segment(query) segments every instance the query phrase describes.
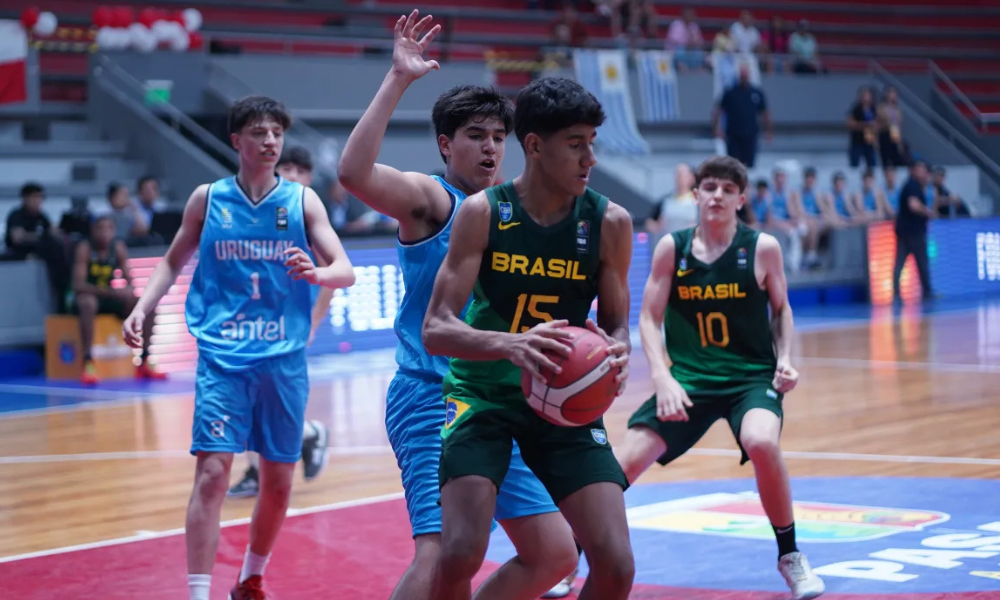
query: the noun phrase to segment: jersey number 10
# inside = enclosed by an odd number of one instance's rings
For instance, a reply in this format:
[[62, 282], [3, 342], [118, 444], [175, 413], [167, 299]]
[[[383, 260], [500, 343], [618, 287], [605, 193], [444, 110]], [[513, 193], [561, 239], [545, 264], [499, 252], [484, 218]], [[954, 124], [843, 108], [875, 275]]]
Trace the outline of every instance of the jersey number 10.
[[702, 348], [710, 344], [719, 347], [727, 347], [730, 341], [728, 327], [728, 321], [725, 315], [720, 312], [712, 312], [705, 315], [700, 312], [696, 314]]

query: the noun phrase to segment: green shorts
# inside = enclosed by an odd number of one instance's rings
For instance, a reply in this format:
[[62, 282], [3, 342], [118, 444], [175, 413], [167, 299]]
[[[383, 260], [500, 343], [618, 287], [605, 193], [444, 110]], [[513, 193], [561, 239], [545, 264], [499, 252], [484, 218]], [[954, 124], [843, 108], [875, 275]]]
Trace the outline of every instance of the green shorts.
[[528, 405], [520, 389], [460, 382], [446, 385], [445, 394], [447, 409], [446, 423], [442, 431], [443, 443], [439, 474], [441, 487], [451, 479], [471, 475], [479, 475], [489, 479], [499, 488], [507, 473], [514, 441], [518, 444], [524, 462], [544, 486], [556, 505], [576, 491], [594, 483], [612, 482], [627, 490], [627, 480], [612, 450], [602, 418], [581, 427], [562, 427], [540, 418]]
[[689, 393], [693, 406], [687, 409], [689, 421], [660, 421], [657, 417], [655, 394], [638, 408], [629, 420], [628, 427], [646, 426], [657, 433], [666, 443], [667, 451], [656, 461], [664, 465], [681, 456], [697, 443], [716, 421], [723, 418], [727, 420], [742, 453], [741, 465], [750, 460], [740, 442], [740, 427], [747, 412], [754, 408], [762, 408], [772, 412], [783, 420], [782, 400], [783, 394], [778, 393], [768, 383], [751, 387], [744, 387], [730, 393], [714, 393], [710, 395]]
[[[97, 314], [102, 315], [115, 315], [124, 321], [129, 315], [129, 311], [124, 302], [116, 298], [102, 297], [98, 297], [98, 305]], [[71, 305], [71, 310], [72, 314], [79, 315], [79, 309], [74, 295]]]

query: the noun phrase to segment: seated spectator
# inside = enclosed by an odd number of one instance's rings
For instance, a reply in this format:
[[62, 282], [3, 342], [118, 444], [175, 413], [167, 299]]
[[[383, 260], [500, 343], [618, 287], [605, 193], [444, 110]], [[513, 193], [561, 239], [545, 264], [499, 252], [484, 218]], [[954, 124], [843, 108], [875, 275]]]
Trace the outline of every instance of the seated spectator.
[[809, 29], [809, 20], [801, 19], [798, 23], [797, 29], [790, 37], [788, 46], [793, 62], [792, 70], [796, 73], [809, 74], [819, 73], [824, 71], [818, 56], [818, 46], [815, 38]]
[[820, 206], [821, 210], [828, 225], [837, 228], [846, 227], [850, 225], [863, 223], [864, 219], [853, 202], [853, 196], [850, 196], [846, 190], [846, 176], [839, 171], [833, 174], [831, 191], [823, 196]]
[[577, 10], [571, 2], [564, 2], [561, 14], [552, 26], [552, 36], [554, 45], [561, 47], [572, 48], [586, 47], [588, 43], [588, 34], [585, 26], [580, 19]]
[[749, 201], [750, 209], [753, 214], [755, 223], [755, 229], [764, 230], [770, 218], [768, 182], [765, 178], [757, 181], [755, 191], [751, 196]]
[[887, 206], [890, 211], [890, 217], [894, 217], [898, 211], [899, 205], [900, 186], [896, 182], [896, 169], [893, 168], [884, 170], [884, 176], [885, 180], [884, 187], [884, 192], [887, 202]]
[[789, 52], [789, 34], [785, 27], [785, 23], [782, 17], [776, 15], [771, 18], [770, 28], [763, 33], [761, 37], [761, 53], [766, 56], [766, 60], [762, 60], [763, 65], [772, 72], [782, 72], [786, 56]]
[[791, 220], [796, 223], [805, 223], [806, 228], [804, 265], [808, 268], [814, 268], [820, 265], [818, 254], [821, 237], [830, 229], [824, 220], [816, 187], [816, 180], [817, 174], [815, 168], [807, 167], [804, 172], [803, 179], [803, 186], [800, 192], [796, 192], [789, 195], [789, 212]]
[[792, 219], [789, 207], [791, 201], [790, 196], [786, 188], [787, 175], [781, 168], [775, 168], [773, 172], [773, 180], [768, 199], [768, 219], [766, 225], [766, 230], [774, 233], [782, 244], [786, 257], [786, 268], [791, 272], [797, 272], [802, 265], [803, 237], [808, 234], [808, 226], [804, 219]]
[[847, 123], [849, 131], [849, 164], [852, 169], [858, 167], [863, 158], [867, 169], [873, 169], [876, 163], [875, 154], [875, 147], [877, 140], [876, 109], [874, 105], [874, 97], [871, 88], [864, 86], [859, 89], [857, 101], [853, 104], [848, 114]]
[[736, 52], [747, 54], [753, 54], [757, 53], [761, 45], [761, 37], [759, 31], [754, 25], [754, 20], [752, 14], [747, 10], [742, 10], [739, 20], [734, 23], [730, 28], [730, 32]]
[[[125, 244], [116, 238], [115, 219], [112, 215], [103, 215], [93, 223], [91, 239], [82, 241], [77, 245], [73, 267], [73, 294], [67, 298], [72, 311], [79, 315], [83, 362], [82, 384], [93, 385], [99, 383], [91, 354], [93, 343], [95, 318], [100, 314], [113, 314], [124, 320], [132, 311], [138, 300], [134, 293], [126, 266], [128, 255]], [[142, 379], [165, 379], [165, 375], [151, 368], [147, 362], [154, 319], [151, 314], [145, 319], [141, 362], [136, 371], [136, 377]], [[118, 271], [125, 280], [126, 286], [117, 290], [110, 285]]]
[[116, 234], [121, 239], [125, 241], [127, 246], [139, 246], [148, 244], [147, 236], [149, 232], [149, 228], [135, 202], [133, 202], [128, 189], [124, 184], [113, 182], [108, 185], [107, 198], [111, 206], [111, 210], [109, 214], [114, 221]]
[[7, 218], [5, 241], [6, 249], [4, 256], [5, 260], [24, 260], [31, 256], [37, 257], [45, 262], [50, 285], [57, 305], [62, 305], [60, 300], [67, 290], [69, 275], [65, 245], [60, 232], [42, 211], [42, 204], [45, 198], [44, 188], [38, 183], [27, 183], [20, 189], [21, 206], [10, 212]]
[[878, 138], [879, 151], [882, 167], [886, 170], [908, 165], [910, 161], [908, 148], [902, 135], [902, 128], [903, 114], [899, 102], [898, 92], [894, 86], [887, 86], [883, 91], [883, 97], [877, 108]]
[[697, 222], [697, 204], [694, 197], [695, 177], [690, 166], [684, 163], [678, 163], [675, 168], [675, 188], [658, 202], [654, 206], [645, 224], [646, 230], [654, 239], [654, 244], [662, 236], [675, 231], [695, 226]]
[[666, 50], [674, 52], [675, 63], [679, 71], [700, 70], [704, 68], [706, 63], [706, 58], [704, 50], [704, 41], [700, 28], [695, 20], [695, 10], [689, 7], [684, 9], [680, 18], [674, 20], [670, 25], [665, 43]]
[[148, 230], [151, 225], [154, 214], [165, 210], [167, 206], [165, 201], [160, 197], [160, 188], [158, 179], [154, 176], [150, 175], [146, 175], [139, 180], [137, 185], [138, 205], [138, 212]]
[[86, 196], [71, 197], [71, 208], [63, 214], [60, 220], [59, 229], [73, 241], [78, 241], [89, 236], [93, 217], [88, 206], [89, 200]]
[[336, 232], [342, 235], [375, 233], [380, 231], [385, 232], [393, 231], [398, 228], [398, 223], [394, 220], [370, 209], [347, 191], [339, 181], [335, 180], [330, 185], [330, 200], [328, 204], [328, 210], [332, 225]]
[[933, 168], [931, 181], [935, 192], [938, 216], [942, 218], [971, 217], [971, 213], [965, 202], [958, 196], [946, 188], [944, 184], [946, 173], [946, 169], [942, 166]]
[[736, 44], [734, 39], [731, 34], [731, 29], [721, 28], [713, 39], [712, 50], [714, 52], [719, 52], [729, 54], [736, 51]]
[[657, 14], [650, 0], [613, 0], [613, 10], [611, 16], [611, 25], [612, 33], [616, 38], [626, 35], [633, 40], [644, 38], [656, 39], [657, 35], [656, 21]]
[[869, 169], [863, 173], [861, 191], [852, 195], [852, 203], [860, 214], [861, 219], [868, 222], [890, 219], [893, 214], [885, 195], [882, 191], [876, 188], [874, 178], [874, 172]]

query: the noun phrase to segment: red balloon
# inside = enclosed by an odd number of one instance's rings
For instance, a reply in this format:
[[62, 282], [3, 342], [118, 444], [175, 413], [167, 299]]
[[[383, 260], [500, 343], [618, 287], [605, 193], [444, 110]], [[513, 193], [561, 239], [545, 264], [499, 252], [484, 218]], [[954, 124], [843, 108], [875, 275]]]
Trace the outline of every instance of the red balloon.
[[121, 28], [128, 28], [135, 20], [135, 15], [133, 9], [127, 6], [118, 6], [114, 8], [114, 26]]
[[185, 26], [185, 20], [183, 16], [183, 11], [175, 11], [170, 14], [169, 20], [173, 21], [179, 24], [183, 27]]
[[99, 29], [111, 26], [114, 20], [114, 10], [110, 7], [101, 5], [97, 7], [92, 14], [92, 24]]
[[31, 31], [37, 23], [39, 18], [40, 12], [39, 8], [31, 6], [33, 7], [26, 7], [22, 12], [20, 16], [20, 22], [26, 31]]
[[138, 22], [144, 25], [148, 28], [152, 28], [153, 24], [158, 20], [158, 15], [156, 10], [152, 8], [144, 8], [139, 13], [138, 18]]
[[189, 45], [189, 49], [194, 50], [199, 50], [203, 48], [204, 40], [201, 33], [196, 31], [197, 32], [190, 32], [189, 35], [190, 44]]

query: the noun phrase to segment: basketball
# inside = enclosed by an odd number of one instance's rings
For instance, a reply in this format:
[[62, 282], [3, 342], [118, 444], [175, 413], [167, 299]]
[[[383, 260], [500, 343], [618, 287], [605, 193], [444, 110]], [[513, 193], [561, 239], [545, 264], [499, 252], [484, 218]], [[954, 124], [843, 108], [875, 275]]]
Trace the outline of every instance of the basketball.
[[616, 396], [618, 385], [615, 380], [621, 369], [610, 367], [611, 356], [607, 352], [609, 345], [603, 337], [587, 329], [578, 327], [566, 327], [565, 330], [573, 333], [574, 337], [566, 342], [572, 349], [568, 357], [546, 351], [547, 356], [563, 369], [556, 375], [542, 368], [542, 373], [546, 378], [546, 384], [535, 380], [529, 371], [522, 370], [522, 390], [529, 404], [539, 416], [557, 425], [573, 427], [591, 423], [606, 412]]

